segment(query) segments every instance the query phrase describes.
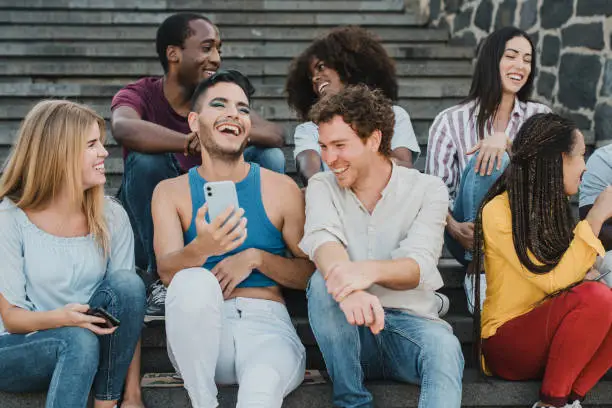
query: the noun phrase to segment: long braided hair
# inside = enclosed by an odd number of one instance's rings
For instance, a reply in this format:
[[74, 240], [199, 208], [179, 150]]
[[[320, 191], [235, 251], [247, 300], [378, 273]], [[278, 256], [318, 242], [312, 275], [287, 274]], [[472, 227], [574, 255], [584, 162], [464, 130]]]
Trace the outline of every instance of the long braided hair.
[[[481, 204], [475, 221], [473, 259], [474, 267], [470, 272], [475, 274], [474, 295], [475, 302], [474, 317], [474, 334], [475, 354], [480, 366], [481, 346], [480, 274], [483, 267], [483, 257], [485, 248], [482, 213], [485, 206], [494, 198], [504, 192], [508, 192], [512, 221], [512, 233], [514, 248], [522, 265], [531, 272], [537, 274], [546, 274], [555, 268], [568, 248], [572, 239], [575, 222], [564, 186], [562, 153], [569, 153], [574, 145], [577, 128], [572, 121], [552, 113], [532, 115], [521, 127], [512, 145], [510, 163], [502, 175], [492, 186]], [[536, 261], [532, 261], [531, 254]]]

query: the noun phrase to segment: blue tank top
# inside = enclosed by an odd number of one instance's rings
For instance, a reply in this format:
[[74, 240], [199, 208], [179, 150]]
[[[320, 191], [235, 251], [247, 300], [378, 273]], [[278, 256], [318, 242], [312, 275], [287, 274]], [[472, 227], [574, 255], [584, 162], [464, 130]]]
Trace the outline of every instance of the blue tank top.
[[[225, 258], [250, 248], [256, 248], [276, 255], [285, 256], [286, 247], [281, 233], [270, 221], [265, 211], [261, 196], [261, 187], [260, 166], [255, 163], [250, 163], [250, 169], [246, 178], [236, 184], [239, 206], [245, 210], [244, 216], [248, 219], [247, 229], [249, 234], [241, 246], [223, 255], [209, 257], [203, 267], [209, 270], [213, 269], [216, 264]], [[187, 231], [183, 234], [185, 246], [197, 236], [195, 222], [197, 211], [206, 201], [203, 189], [206, 182], [197, 171], [197, 167], [192, 167], [188, 173], [192, 204], [192, 221]], [[276, 282], [256, 269], [243, 281], [237, 287], [262, 287], [277, 286]]]

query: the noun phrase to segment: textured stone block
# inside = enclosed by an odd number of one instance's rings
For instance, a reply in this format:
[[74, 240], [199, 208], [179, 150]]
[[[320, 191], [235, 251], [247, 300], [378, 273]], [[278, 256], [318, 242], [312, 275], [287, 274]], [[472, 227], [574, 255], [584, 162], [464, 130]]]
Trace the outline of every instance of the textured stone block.
[[606, 103], [602, 103], [597, 106], [594, 117], [595, 127], [595, 134], [596, 140], [607, 140], [612, 138], [612, 106]]
[[552, 100], [553, 91], [556, 81], [556, 76], [550, 73], [546, 72], [539, 72], [537, 79], [537, 93], [545, 98], [550, 101]]
[[460, 12], [455, 16], [453, 28], [453, 32], [458, 32], [470, 26], [471, 24], [472, 16], [473, 12], [473, 8], [470, 7]]
[[517, 4], [516, 0], [506, 0], [499, 5], [496, 16], [495, 25], [495, 30], [503, 27], [511, 26], [515, 26], [515, 15]]
[[493, 18], [493, 5], [491, 0], [483, 0], [477, 8], [474, 23], [476, 26], [486, 32], [490, 31]]
[[585, 47], [597, 50], [601, 50], [605, 47], [604, 40], [604, 33], [603, 24], [600, 22], [593, 22], [595, 23], [574, 24], [562, 29], [561, 34], [562, 42], [564, 47]]
[[612, 15], [612, 1], [608, 0], [577, 0], [577, 9], [576, 11], [578, 16], [592, 16], [605, 15], [607, 16]]
[[595, 106], [596, 100], [596, 88], [601, 74], [602, 66], [599, 56], [593, 55], [583, 55], [570, 53], [562, 56], [559, 71], [559, 89], [558, 100], [570, 109], [578, 109], [582, 107], [591, 109]]
[[535, 25], [538, 17], [537, 0], [527, 0], [521, 5], [520, 16], [520, 22], [519, 27], [524, 30], [527, 30]]
[[561, 47], [561, 42], [559, 38], [555, 36], [551, 35], [547, 35], [543, 37], [543, 41], [540, 59], [542, 66], [557, 66], [559, 59]]
[[457, 13], [460, 9], [462, 5], [465, 2], [462, 0], [445, 0], [445, 10], [447, 14], [453, 13]]
[[568, 21], [573, 12], [573, 0], [543, 0], [543, 2], [540, 10], [541, 22], [541, 26], [545, 29], [558, 28]]
[[605, 64], [604, 71], [603, 83], [601, 91], [601, 95], [604, 96], [611, 96], [612, 94], [612, 59], [608, 59]]

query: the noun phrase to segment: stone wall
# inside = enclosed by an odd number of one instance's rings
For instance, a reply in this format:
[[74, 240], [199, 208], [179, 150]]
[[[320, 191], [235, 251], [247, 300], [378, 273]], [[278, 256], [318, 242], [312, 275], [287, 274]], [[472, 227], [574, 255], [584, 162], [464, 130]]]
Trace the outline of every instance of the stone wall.
[[537, 48], [537, 73], [534, 98], [548, 104], [557, 112], [574, 119], [583, 130], [589, 142], [601, 145], [612, 142], [612, 0], [428, 0], [430, 25], [449, 28], [453, 43], [475, 46], [489, 33], [500, 27], [514, 25], [528, 32], [532, 37]]

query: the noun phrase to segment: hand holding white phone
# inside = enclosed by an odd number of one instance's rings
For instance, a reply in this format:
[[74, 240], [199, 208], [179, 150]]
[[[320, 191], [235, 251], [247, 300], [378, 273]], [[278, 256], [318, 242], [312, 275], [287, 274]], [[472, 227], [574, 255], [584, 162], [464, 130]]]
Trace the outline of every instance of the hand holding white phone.
[[247, 234], [246, 224], [247, 220], [243, 216], [245, 211], [239, 207], [237, 195], [234, 183], [227, 181], [213, 182], [204, 184], [204, 191], [206, 202], [198, 211], [196, 217], [197, 243], [208, 256], [221, 255], [237, 248], [246, 240]]

